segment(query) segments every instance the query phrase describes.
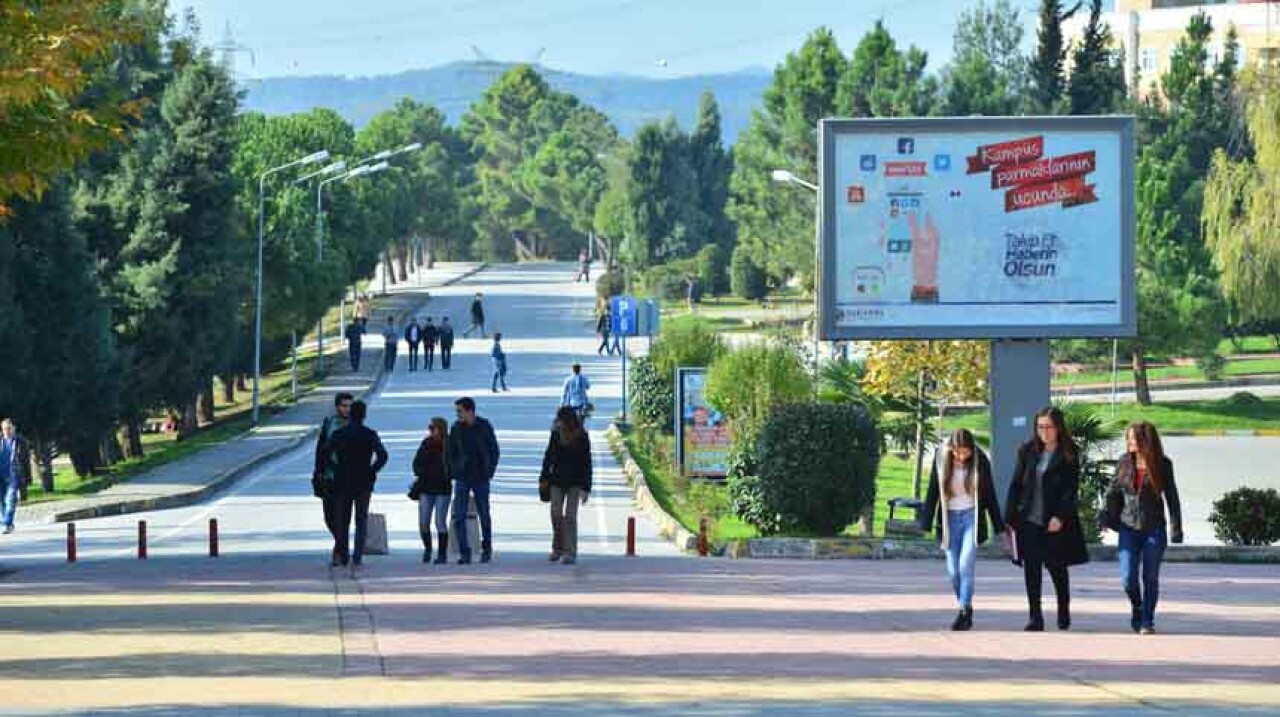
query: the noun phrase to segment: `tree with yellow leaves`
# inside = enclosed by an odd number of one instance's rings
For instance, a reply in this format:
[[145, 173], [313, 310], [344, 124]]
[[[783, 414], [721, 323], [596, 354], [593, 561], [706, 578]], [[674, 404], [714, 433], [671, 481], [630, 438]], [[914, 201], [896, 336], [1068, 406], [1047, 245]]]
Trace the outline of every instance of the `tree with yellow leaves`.
[[7, 0], [0, 2], [0, 218], [8, 213], [6, 201], [14, 198], [37, 199], [52, 179], [92, 152], [123, 135], [121, 121], [138, 110], [135, 103], [111, 93], [87, 93], [96, 74], [104, 68], [119, 45], [138, 38], [143, 20], [137, 1], [125, 0]]

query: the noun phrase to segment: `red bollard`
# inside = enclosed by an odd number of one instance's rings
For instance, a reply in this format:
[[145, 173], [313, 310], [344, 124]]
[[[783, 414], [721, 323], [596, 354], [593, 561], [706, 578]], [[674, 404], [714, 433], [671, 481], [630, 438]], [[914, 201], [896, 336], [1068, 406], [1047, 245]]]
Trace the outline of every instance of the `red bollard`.
[[138, 536], [137, 555], [138, 559], [147, 559], [148, 555], [147, 550], [147, 525], [145, 519], [138, 521]]
[[704, 557], [708, 556], [709, 552], [708, 525], [708, 519], [704, 517], [700, 519], [699, 526], [699, 533], [697, 539], [697, 552], [700, 557]]
[[635, 520], [634, 516], [629, 516], [627, 522], [626, 551], [626, 557], [635, 557]]
[[216, 518], [209, 519], [209, 557], [219, 557], [218, 527], [218, 523]]
[[67, 562], [72, 563], [76, 562], [77, 558], [77, 549], [75, 527], [75, 523], [67, 523], [66, 547], [67, 553]]

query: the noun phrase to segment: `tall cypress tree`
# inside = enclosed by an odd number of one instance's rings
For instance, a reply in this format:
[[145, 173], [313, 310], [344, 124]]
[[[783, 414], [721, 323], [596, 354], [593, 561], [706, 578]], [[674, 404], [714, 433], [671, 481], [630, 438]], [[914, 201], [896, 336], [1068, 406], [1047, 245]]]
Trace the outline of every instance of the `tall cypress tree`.
[[1126, 101], [1126, 89], [1122, 56], [1113, 46], [1113, 38], [1109, 26], [1102, 20], [1102, 0], [1090, 0], [1089, 17], [1080, 42], [1072, 51], [1072, 68], [1066, 91], [1070, 115], [1090, 115], [1114, 112], [1123, 107]]
[[1070, 10], [1064, 11], [1060, 0], [1041, 0], [1037, 47], [1030, 66], [1032, 107], [1034, 111], [1044, 114], [1055, 114], [1061, 108], [1065, 85], [1064, 68], [1066, 49], [1062, 31], [1062, 22], [1073, 16], [1080, 6], [1078, 1]]
[[708, 91], [701, 96], [695, 125], [689, 140], [690, 159], [698, 186], [698, 207], [708, 220], [709, 234], [703, 244], [715, 244], [726, 258], [734, 244], [734, 227], [727, 217], [726, 208], [729, 192], [729, 181], [732, 170], [732, 160], [722, 143], [721, 114], [714, 94]]

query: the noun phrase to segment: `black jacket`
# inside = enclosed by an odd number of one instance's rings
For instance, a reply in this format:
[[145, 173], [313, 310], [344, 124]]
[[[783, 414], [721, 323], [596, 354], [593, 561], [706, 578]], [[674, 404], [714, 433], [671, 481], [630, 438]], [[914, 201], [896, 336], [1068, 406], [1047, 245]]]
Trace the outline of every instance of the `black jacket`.
[[1047, 527], [1051, 518], [1058, 518], [1064, 525], [1057, 534], [1049, 534], [1048, 559], [1067, 565], [1077, 565], [1088, 561], [1088, 555], [1078, 515], [1080, 468], [1078, 461], [1067, 460], [1062, 450], [1055, 452], [1043, 476], [1044, 510], [1042, 515], [1032, 515], [1032, 493], [1037, 470], [1038, 455], [1035, 441], [1028, 441], [1019, 448], [1017, 464], [1007, 495], [1005, 521], [1016, 530], [1021, 530], [1027, 522]]
[[[475, 424], [469, 427], [463, 425], [460, 421], [454, 423], [449, 436], [448, 449], [451, 477], [456, 480], [482, 483], [491, 480], [496, 471], [500, 456], [500, 451], [492, 425], [484, 418], [476, 417]], [[470, 431], [475, 438], [474, 451], [467, 451], [467, 436]]]
[[477, 299], [472, 302], [470, 309], [470, 313], [472, 318], [475, 323], [483, 323], [485, 319], [485, 315], [482, 303]]
[[377, 478], [377, 474], [387, 463], [388, 455], [377, 433], [363, 425], [351, 424], [333, 433], [329, 443], [329, 448], [336, 456], [335, 487], [348, 494], [358, 494], [372, 491]]
[[590, 441], [586, 430], [582, 431], [579, 440], [566, 445], [559, 440], [557, 431], [553, 430], [545, 452], [540, 478], [548, 481], [551, 485], [563, 488], [577, 487], [589, 493], [592, 487], [593, 467]]
[[442, 325], [438, 328], [438, 335], [440, 346], [447, 349], [452, 347], [454, 343], [454, 333], [452, 325]]
[[448, 440], [444, 441], [439, 450], [432, 451], [429, 437], [422, 440], [413, 461], [413, 471], [416, 478], [415, 487], [422, 493], [430, 495], [451, 495], [451, 480], [449, 471], [448, 450]]
[[602, 313], [597, 320], [596, 333], [603, 335], [609, 335], [611, 328], [611, 316], [607, 313]]
[[1167, 457], [1163, 457], [1161, 474], [1164, 480], [1164, 494], [1158, 494], [1152, 481], [1144, 479], [1140, 493], [1134, 489], [1134, 482], [1136, 462], [1132, 454], [1125, 454], [1118, 462], [1115, 476], [1105, 495], [1105, 508], [1103, 514], [1103, 526], [1116, 530], [1123, 526], [1136, 531], [1148, 531], [1157, 529], [1166, 525], [1165, 507], [1167, 502], [1169, 517], [1169, 539], [1174, 543], [1181, 543], [1183, 539], [1180, 501], [1174, 477], [1173, 464]]
[[364, 332], [362, 328], [358, 323], [354, 321], [347, 325], [345, 332], [345, 336], [348, 341], [357, 346], [361, 344]]
[[[986, 543], [989, 538], [987, 520], [982, 519], [984, 514], [990, 521], [992, 529], [997, 533], [1004, 532], [1004, 524], [996, 495], [990, 462], [986, 454], [980, 449], [974, 449], [974, 461], [977, 471], [975, 508], [978, 512], [977, 529], [977, 540], [979, 545]], [[919, 527], [925, 531], [934, 530], [939, 537], [944, 537], [943, 519], [946, 511], [942, 500], [940, 463], [945, 457], [947, 449], [941, 448], [935, 456], [929, 480], [924, 506], [919, 515]]]
[[332, 452], [327, 449], [329, 441], [334, 433], [347, 425], [347, 421], [334, 414], [324, 419], [317, 437], [317, 441], [315, 446], [313, 476], [320, 476], [331, 479], [334, 477], [335, 462], [332, 457]]
[[423, 340], [426, 345], [431, 346], [435, 346], [440, 337], [439, 329], [433, 324], [428, 323], [423, 330]]
[[12, 459], [17, 473], [16, 477], [19, 488], [25, 488], [29, 486], [32, 480], [30, 442], [20, 434], [15, 431], [14, 438], [14, 455]]
[[[416, 345], [420, 343], [424, 340], [424, 328], [416, 324], [411, 324], [405, 329], [404, 336], [404, 340], [411, 345]], [[417, 328], [417, 336], [416, 340], [411, 338], [411, 331], [415, 328]]]

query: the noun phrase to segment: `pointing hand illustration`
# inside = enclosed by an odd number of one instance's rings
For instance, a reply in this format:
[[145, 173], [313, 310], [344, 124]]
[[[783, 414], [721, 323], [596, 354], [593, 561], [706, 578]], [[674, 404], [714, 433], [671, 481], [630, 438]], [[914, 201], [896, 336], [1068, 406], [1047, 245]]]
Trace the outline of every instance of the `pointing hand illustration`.
[[938, 299], [937, 277], [940, 246], [940, 238], [937, 228], [930, 215], [925, 214], [923, 229], [920, 225], [915, 213], [909, 213], [908, 220], [913, 248], [913, 287], [911, 297], [913, 303], [937, 303]]

